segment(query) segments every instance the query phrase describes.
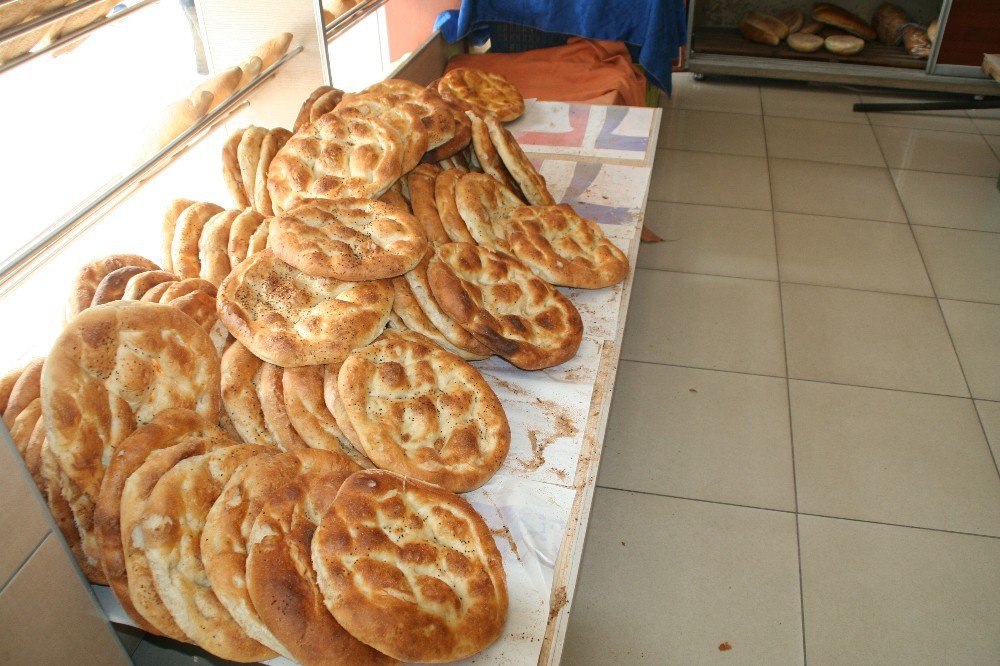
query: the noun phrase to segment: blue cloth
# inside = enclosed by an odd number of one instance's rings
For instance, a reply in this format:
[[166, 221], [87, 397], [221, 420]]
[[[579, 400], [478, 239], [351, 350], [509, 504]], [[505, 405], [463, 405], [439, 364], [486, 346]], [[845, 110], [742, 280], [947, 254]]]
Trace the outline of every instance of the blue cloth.
[[469, 34], [481, 23], [498, 22], [521, 25], [544, 31], [604, 40], [621, 41], [639, 46], [639, 61], [646, 71], [647, 78], [655, 85], [668, 92], [670, 88], [671, 66], [686, 38], [686, 8], [681, 0], [464, 0], [460, 9], [442, 12], [435, 24], [447, 41], [453, 43]]

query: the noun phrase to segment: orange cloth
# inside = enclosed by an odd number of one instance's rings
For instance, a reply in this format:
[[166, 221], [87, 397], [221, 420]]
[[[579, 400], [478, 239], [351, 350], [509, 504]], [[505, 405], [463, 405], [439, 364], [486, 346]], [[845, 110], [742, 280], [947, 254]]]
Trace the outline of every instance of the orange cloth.
[[610, 105], [645, 106], [646, 78], [632, 62], [625, 44], [621, 42], [591, 40], [573, 37], [563, 46], [505, 54], [458, 55], [449, 60], [446, 71], [461, 67], [475, 68], [499, 74], [511, 81], [525, 98], [535, 98], [545, 101], [583, 102]]

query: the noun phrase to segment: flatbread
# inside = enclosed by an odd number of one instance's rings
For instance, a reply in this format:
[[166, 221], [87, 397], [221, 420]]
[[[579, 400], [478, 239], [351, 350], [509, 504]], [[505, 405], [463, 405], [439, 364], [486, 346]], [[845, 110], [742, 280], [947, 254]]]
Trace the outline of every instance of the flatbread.
[[147, 259], [138, 255], [130, 254], [115, 254], [91, 261], [83, 266], [73, 280], [69, 299], [66, 309], [66, 320], [70, 321], [81, 312], [89, 308], [96, 290], [102, 279], [109, 273], [125, 266], [141, 266], [151, 270], [159, 270], [159, 266]]
[[224, 211], [221, 207], [215, 204], [204, 202], [200, 202], [187, 207], [178, 219], [175, 232], [171, 245], [171, 258], [173, 270], [180, 278], [196, 278], [200, 276], [201, 269], [199, 258], [199, 242], [203, 229], [213, 216]]
[[500, 401], [478, 371], [465, 361], [417, 333], [386, 332], [375, 342], [350, 354], [338, 373], [338, 395], [359, 439], [361, 447], [378, 467], [434, 484], [453, 492], [467, 492], [483, 485], [500, 467], [509, 450], [510, 428]]
[[442, 170], [438, 166], [431, 164], [421, 164], [408, 174], [406, 178], [414, 215], [419, 222], [428, 240], [433, 243], [440, 242], [448, 242], [449, 238], [438, 213], [435, 198], [435, 180]]
[[597, 289], [613, 285], [625, 279], [629, 270], [628, 258], [605, 235], [597, 223], [579, 215], [567, 204], [552, 206], [526, 206], [518, 209], [497, 232], [504, 234], [504, 238], [513, 255], [524, 263], [537, 275], [551, 284], [571, 287]]
[[336, 114], [346, 118], [378, 118], [384, 121], [396, 131], [402, 143], [402, 174], [412, 170], [422, 159], [428, 148], [428, 135], [420, 116], [421, 109], [409, 104], [397, 102], [387, 96], [371, 93], [346, 96], [337, 106]]
[[498, 181], [520, 198], [520, 190], [493, 143], [488, 127], [481, 116], [470, 111], [467, 114], [472, 124], [472, 144], [476, 158], [482, 171]]
[[[274, 215], [269, 193], [267, 187], [267, 176], [268, 168], [275, 154], [291, 138], [292, 134], [289, 130], [282, 128], [275, 128], [268, 131], [261, 144], [259, 158], [252, 192], [253, 198], [253, 207], [264, 216], [270, 216]], [[248, 196], [252, 193], [248, 192]]]
[[312, 121], [311, 112], [314, 105], [319, 99], [336, 90], [330, 86], [321, 85], [312, 92], [302, 104], [293, 124], [293, 132], [297, 132]]
[[345, 199], [334, 201], [316, 199], [305, 201], [271, 221], [268, 245], [276, 257], [307, 274], [348, 281], [379, 280], [403, 274], [415, 266], [427, 250], [428, 242], [422, 227], [410, 212], [380, 202], [360, 199]]
[[250, 206], [256, 208], [254, 199], [256, 176], [260, 161], [262, 144], [269, 131], [266, 128], [250, 126], [245, 129], [237, 149], [237, 156], [240, 173], [240, 180]]
[[524, 152], [514, 136], [504, 127], [496, 117], [486, 116], [483, 120], [489, 132], [490, 140], [502, 160], [504, 165], [518, 185], [528, 203], [534, 205], [555, 205], [556, 201], [549, 192], [544, 178], [539, 174]]
[[443, 98], [465, 110], [471, 110], [481, 114], [491, 114], [506, 122], [514, 120], [524, 112], [524, 103], [523, 98], [514, 86], [501, 75], [476, 69], [464, 68], [457, 68], [448, 72], [440, 79], [437, 89]]
[[424, 161], [433, 163], [450, 158], [464, 150], [469, 146], [471, 139], [471, 123], [463, 110], [450, 103], [446, 103], [447, 109], [451, 116], [455, 126], [454, 135], [449, 141], [430, 151], [424, 156]]
[[289, 451], [307, 448], [306, 444], [293, 427], [286, 411], [283, 392], [282, 379], [284, 368], [265, 362], [260, 371], [256, 384], [264, 420], [270, 432], [274, 435], [279, 447], [282, 451]]
[[218, 355], [208, 334], [179, 309], [165, 305], [128, 301], [120, 301], [88, 309], [69, 323], [55, 343], [45, 363], [41, 381], [41, 395], [48, 443], [66, 480], [62, 488], [81, 533], [84, 551], [93, 562], [101, 556], [94, 532], [93, 513], [106, 467], [116, 447], [139, 426], [148, 423], [162, 410], [175, 407], [191, 409], [210, 422], [216, 422], [221, 401]]
[[232, 197], [237, 209], [246, 209], [250, 204], [243, 182], [238, 155], [238, 149], [247, 128], [241, 128], [232, 134], [222, 147], [222, 171], [225, 184]]
[[392, 280], [394, 294], [393, 311], [400, 320], [395, 327], [399, 330], [407, 330], [416, 332], [432, 340], [446, 350], [466, 360], [481, 360], [489, 355], [476, 354], [459, 348], [452, 344], [444, 334], [433, 323], [421, 307], [407, 281], [405, 277], [397, 277]]
[[457, 242], [475, 242], [459, 212], [457, 206], [455, 192], [459, 180], [465, 171], [453, 168], [440, 171], [435, 180], [435, 202], [440, 221], [450, 241]]
[[385, 281], [354, 283], [307, 275], [275, 257], [268, 248], [237, 265], [221, 286], [218, 297], [218, 312], [227, 329], [255, 355], [269, 362], [286, 367], [320, 364], [342, 360], [350, 350], [374, 340], [384, 327], [393, 301], [391, 286]]
[[266, 425], [257, 389], [261, 371], [266, 363], [254, 355], [240, 341], [234, 341], [223, 354], [221, 361], [221, 392], [224, 405], [234, 427], [244, 441], [248, 443], [278, 447], [278, 441]]
[[478, 244], [492, 250], [508, 251], [502, 236], [497, 235], [495, 229], [503, 226], [516, 209], [525, 204], [514, 192], [487, 174], [471, 172], [459, 178], [455, 193], [456, 206], [471, 235]]
[[240, 213], [233, 221], [230, 231], [227, 248], [231, 269], [241, 262], [248, 256], [250, 245], [253, 235], [264, 222], [265, 218], [257, 212], [251, 209], [247, 209]]
[[200, 276], [217, 287], [230, 271], [231, 267], [228, 252], [228, 246], [230, 231], [233, 222], [241, 212], [237, 210], [228, 210], [216, 214], [207, 222], [201, 234], [198, 244], [198, 252], [200, 267]]
[[582, 340], [583, 327], [581, 317], [572, 302], [514, 258], [482, 247], [463, 243], [452, 243], [437, 246], [428, 268], [428, 277], [433, 296], [444, 311], [483, 344], [518, 367], [528, 370], [542, 369], [563, 363], [574, 356]]
[[194, 201], [179, 198], [172, 201], [164, 215], [161, 226], [161, 237], [163, 242], [162, 246], [163, 268], [168, 271], [172, 270], [171, 247], [178, 218], [187, 208], [195, 203]]
[[128, 280], [124, 292], [122, 296], [122, 300], [140, 300], [151, 289], [157, 285], [166, 282], [173, 282], [178, 280], [178, 276], [170, 271], [162, 270], [149, 270], [144, 272], [137, 274]]
[[389, 656], [408, 662], [436, 662], [462, 659], [477, 653], [499, 637], [507, 617], [508, 599], [502, 559], [487, 525], [467, 501], [441, 488], [382, 470], [356, 472], [344, 482], [329, 511], [323, 515], [312, 542], [312, 560], [327, 607], [339, 623], [354, 636]]
[[16, 418], [30, 403], [41, 395], [41, 380], [45, 359], [36, 357], [22, 368], [10, 387], [3, 413], [3, 421], [8, 429], [12, 428]]

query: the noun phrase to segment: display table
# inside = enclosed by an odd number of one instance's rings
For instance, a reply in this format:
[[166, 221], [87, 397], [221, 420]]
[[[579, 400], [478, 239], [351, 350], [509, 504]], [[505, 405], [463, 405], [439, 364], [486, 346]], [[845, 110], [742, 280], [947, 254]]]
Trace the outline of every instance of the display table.
[[[537, 372], [522, 371], [496, 357], [475, 364], [502, 400], [511, 426], [511, 449], [502, 468], [484, 487], [464, 495], [481, 513], [495, 536], [504, 559], [510, 602], [509, 616], [502, 637], [468, 662], [498, 664], [559, 663], [584, 542], [619, 357], [660, 120], [660, 109], [596, 106], [528, 101], [525, 115], [509, 126], [546, 180], [556, 200], [599, 222], [608, 236], [630, 257], [631, 271], [625, 282], [602, 290], [563, 289], [582, 313], [585, 336], [576, 357], [560, 366]], [[97, 597], [112, 622], [132, 624], [106, 586], [92, 586]], [[290, 664], [281, 657], [267, 663]]]

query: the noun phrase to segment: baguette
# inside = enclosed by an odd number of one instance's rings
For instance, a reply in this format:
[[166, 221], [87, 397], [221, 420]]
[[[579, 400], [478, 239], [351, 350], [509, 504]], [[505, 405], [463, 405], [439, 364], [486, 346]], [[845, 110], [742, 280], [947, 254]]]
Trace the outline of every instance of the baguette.
[[281, 33], [259, 45], [252, 55], [259, 57], [262, 62], [262, 70], [266, 70], [286, 53], [293, 37], [292, 33]]
[[801, 29], [805, 20], [805, 17], [802, 11], [792, 8], [781, 12], [776, 15], [778, 19], [785, 23], [788, 27], [789, 34], [797, 32]]
[[251, 56], [239, 66], [242, 73], [238, 88], [241, 89], [247, 85], [261, 73], [262, 69], [262, 61], [260, 57], [256, 56]]
[[740, 29], [743, 36], [751, 41], [776, 46], [788, 35], [788, 26], [782, 21], [772, 16], [751, 11], [746, 14], [740, 25]]
[[787, 41], [788, 46], [795, 51], [807, 53], [818, 51], [824, 46], [824, 39], [818, 35], [800, 32], [796, 32], [788, 36]]
[[865, 48], [865, 41], [858, 37], [851, 35], [833, 35], [826, 38], [824, 44], [825, 48], [830, 52], [840, 55], [855, 55]]
[[838, 6], [828, 3], [820, 3], [813, 8], [811, 16], [815, 20], [842, 30], [857, 36], [866, 41], [874, 41], [877, 37], [876, 31], [860, 17]]
[[138, 162], [143, 162], [168, 144], [188, 129], [206, 114], [213, 100], [213, 94], [207, 91], [201, 91], [196, 94], [172, 104], [162, 111], [156, 123], [152, 125], [153, 129], [149, 134], [139, 154]]
[[197, 103], [201, 93], [206, 91], [212, 94], [213, 98], [209, 105], [207, 112], [211, 111], [228, 98], [238, 89], [243, 73], [241, 67], [235, 67], [209, 78], [197, 86], [190, 97], [193, 103]]

